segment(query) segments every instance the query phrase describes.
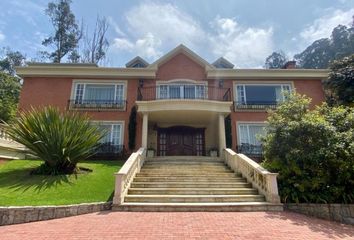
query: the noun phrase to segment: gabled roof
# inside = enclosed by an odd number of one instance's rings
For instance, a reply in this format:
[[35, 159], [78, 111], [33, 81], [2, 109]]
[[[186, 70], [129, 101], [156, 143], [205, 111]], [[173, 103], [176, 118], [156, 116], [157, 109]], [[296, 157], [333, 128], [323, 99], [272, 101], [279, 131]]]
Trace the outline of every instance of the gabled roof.
[[127, 63], [124, 65], [128, 68], [129, 67], [135, 67], [135, 65], [139, 64], [145, 68], [145, 67], [149, 66], [149, 63], [139, 56], [137, 56], [131, 60]]
[[181, 44], [157, 60], [153, 63], [148, 66], [148, 68], [152, 68], [156, 69], [162, 64], [166, 62], [175, 56], [181, 53], [182, 53], [189, 57], [197, 63], [202, 66], [207, 70], [216, 68], [202, 58], [197, 54], [182, 44]]
[[213, 63], [212, 64], [214, 67], [219, 68], [223, 68], [232, 69], [234, 66], [234, 64], [233, 64], [223, 57], [221, 57], [218, 59]]

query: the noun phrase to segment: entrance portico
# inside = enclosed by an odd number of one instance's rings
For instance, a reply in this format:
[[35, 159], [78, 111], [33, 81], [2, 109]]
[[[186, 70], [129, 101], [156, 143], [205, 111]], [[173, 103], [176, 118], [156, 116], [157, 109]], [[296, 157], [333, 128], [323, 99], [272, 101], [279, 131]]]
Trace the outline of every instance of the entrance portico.
[[141, 115], [143, 120], [142, 127], [142, 147], [155, 149], [158, 156], [171, 155], [208, 155], [210, 149], [218, 149], [220, 154], [226, 146], [224, 118], [231, 112], [231, 102], [222, 102], [206, 100], [200, 100], [192, 99], [193, 100], [180, 99], [176, 100], [170, 99], [165, 100], [143, 101], [137, 101], [138, 111]]

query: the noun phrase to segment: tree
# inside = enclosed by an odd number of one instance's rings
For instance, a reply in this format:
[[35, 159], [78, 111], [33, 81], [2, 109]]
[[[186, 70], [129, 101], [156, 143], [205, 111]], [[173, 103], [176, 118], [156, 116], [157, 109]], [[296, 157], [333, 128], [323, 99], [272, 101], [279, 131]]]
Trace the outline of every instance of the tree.
[[315, 110], [309, 110], [310, 99], [304, 96], [296, 94], [289, 96], [286, 101], [279, 106], [274, 112], [271, 112], [267, 122], [268, 126], [266, 136], [262, 139], [264, 151], [265, 161], [264, 165], [271, 171], [279, 172], [278, 183], [281, 197], [284, 202], [335, 203], [354, 203], [354, 197], [354, 109], [342, 106], [330, 108], [325, 104], [316, 108]]
[[106, 53], [108, 49], [109, 45], [109, 43], [106, 37], [106, 35], [108, 28], [108, 23], [106, 18], [97, 16], [95, 27], [91, 38], [89, 34], [87, 29], [86, 33], [83, 38], [84, 43], [81, 62], [98, 64], [100, 62], [106, 57]]
[[77, 47], [78, 43], [82, 36], [82, 32], [79, 28], [74, 15], [70, 8], [71, 0], [58, 0], [55, 2], [50, 2], [46, 10], [46, 14], [50, 17], [54, 30], [54, 34], [46, 39], [41, 43], [45, 46], [54, 46], [54, 51], [49, 53], [49, 58], [53, 60], [56, 63], [60, 63], [64, 57], [74, 51]]
[[342, 59], [334, 61], [330, 66], [331, 71], [328, 78], [324, 83], [325, 88], [330, 101], [339, 104], [349, 105], [354, 106], [354, 54], [350, 56]]
[[325, 38], [317, 40], [314, 42], [302, 52], [294, 56], [294, 57], [302, 68], [314, 68], [312, 69], [321, 68], [327, 68], [333, 60], [339, 59], [345, 56], [348, 56], [354, 53], [354, 27], [350, 27], [339, 25], [333, 29], [332, 33], [330, 38]]
[[280, 51], [281, 52], [274, 52], [269, 56], [266, 59], [265, 64], [265, 68], [270, 69], [279, 69], [283, 67], [287, 61], [287, 57], [285, 56], [284, 52]]
[[13, 76], [10, 75], [3, 72], [0, 72], [0, 122], [9, 122], [14, 119], [15, 115], [16, 117], [17, 107], [21, 86], [20, 81], [17, 77]]
[[3, 56], [1, 60], [0, 61], [0, 71], [7, 73], [11, 75], [15, 75], [15, 67], [24, 65], [25, 57], [22, 53], [18, 51], [14, 51], [9, 48], [2, 48]]
[[21, 112], [11, 125], [6, 125], [7, 132], [12, 139], [17, 142], [24, 145], [33, 155], [44, 161], [44, 163], [32, 173], [43, 174], [53, 174], [51, 175], [73, 173], [78, 172], [77, 163], [91, 156], [95, 153], [94, 149], [99, 146], [99, 142], [105, 134], [98, 125], [92, 125], [88, 116], [75, 112], [70, 112], [66, 111], [62, 112], [59, 109], [51, 107], [47, 107], [42, 109], [33, 109], [28, 112]]

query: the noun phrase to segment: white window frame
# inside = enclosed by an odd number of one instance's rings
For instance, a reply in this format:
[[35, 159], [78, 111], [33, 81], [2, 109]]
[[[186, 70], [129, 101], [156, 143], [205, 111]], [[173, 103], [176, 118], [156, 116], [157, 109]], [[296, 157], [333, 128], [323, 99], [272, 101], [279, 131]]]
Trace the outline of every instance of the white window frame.
[[[252, 126], [259, 126], [264, 128], [266, 127], [266, 123], [264, 122], [236, 122], [237, 130], [237, 145], [248, 144], [253, 144], [251, 143], [250, 142], [250, 134], [249, 127]], [[247, 135], [248, 141], [247, 143], [241, 142], [241, 127], [246, 127], [247, 129]]]
[[[82, 97], [81, 101], [84, 100], [86, 85], [114, 85], [114, 100], [117, 100], [126, 101], [127, 97], [127, 81], [118, 80], [73, 80], [73, 82], [71, 94], [71, 99], [76, 100], [77, 96], [77, 90], [78, 86], [83, 85]], [[121, 99], [117, 99], [117, 86], [123, 86], [122, 97]]]
[[110, 142], [113, 143], [113, 138], [114, 138], [112, 133], [114, 129], [114, 125], [120, 125], [121, 127], [121, 129], [119, 139], [119, 143], [117, 144], [112, 144], [115, 146], [123, 145], [124, 143], [124, 132], [125, 122], [123, 121], [92, 121], [93, 123], [99, 125], [97, 126], [104, 125], [111, 125], [110, 135]]
[[[174, 79], [176, 80], [164, 81], [157, 81], [156, 84], [157, 88], [156, 89], [156, 99], [170, 99], [170, 86], [179, 86], [180, 90], [180, 97], [175, 99], [185, 99], [184, 96], [184, 86], [191, 85], [189, 86], [194, 86], [194, 98], [186, 98], [191, 100], [206, 99], [208, 98], [208, 86], [206, 81], [197, 81], [186, 79]], [[167, 94], [166, 98], [161, 98], [161, 86], [167, 86]], [[202, 97], [198, 93], [197, 86], [203, 86], [204, 88], [204, 93]]]
[[[292, 92], [293, 90], [293, 84], [290, 82], [285, 82], [287, 83], [281, 82], [277, 83], [234, 83], [234, 100], [238, 105], [247, 104], [247, 99], [246, 86], [280, 86], [281, 88], [281, 95], [282, 93], [281, 99], [277, 102], [281, 102], [285, 100], [284, 92], [288, 91]], [[240, 96], [240, 100], [239, 98], [239, 94], [238, 90], [239, 86], [241, 88], [243, 92], [243, 96]]]

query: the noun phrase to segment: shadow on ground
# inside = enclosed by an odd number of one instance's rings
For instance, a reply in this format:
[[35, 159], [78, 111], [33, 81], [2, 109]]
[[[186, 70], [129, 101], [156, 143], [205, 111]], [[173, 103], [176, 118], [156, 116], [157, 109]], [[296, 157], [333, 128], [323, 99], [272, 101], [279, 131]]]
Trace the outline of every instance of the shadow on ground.
[[350, 236], [354, 236], [354, 226], [342, 224], [335, 222], [325, 220], [307, 216], [302, 214], [286, 211], [282, 212], [267, 212], [265, 217], [271, 219], [278, 219], [291, 222], [291, 224], [299, 226], [305, 226], [315, 232], [319, 232], [325, 235], [329, 238], [344, 238]]

